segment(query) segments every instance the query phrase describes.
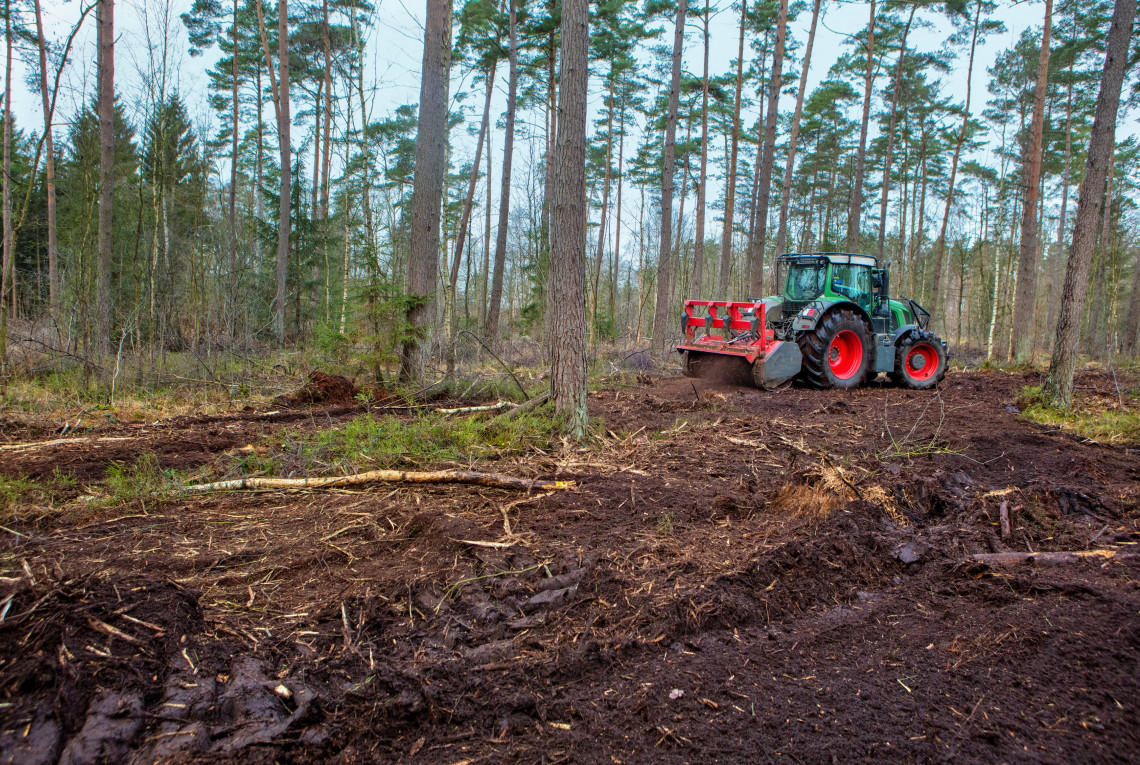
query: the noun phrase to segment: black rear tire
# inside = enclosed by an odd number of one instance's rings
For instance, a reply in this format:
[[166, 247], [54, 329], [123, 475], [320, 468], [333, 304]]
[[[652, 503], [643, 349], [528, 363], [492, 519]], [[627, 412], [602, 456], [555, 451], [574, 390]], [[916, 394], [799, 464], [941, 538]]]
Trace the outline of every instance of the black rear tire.
[[807, 383], [819, 389], [837, 388], [848, 389], [859, 387], [865, 382], [872, 366], [873, 347], [870, 330], [862, 318], [849, 308], [840, 308], [824, 315], [817, 323], [814, 330], [799, 333], [796, 338], [803, 358], [802, 377]]
[[941, 339], [929, 331], [921, 330], [914, 330], [901, 337], [896, 344], [895, 367], [890, 376], [893, 382], [899, 386], [917, 390], [934, 389], [945, 378], [948, 364], [948, 358]]

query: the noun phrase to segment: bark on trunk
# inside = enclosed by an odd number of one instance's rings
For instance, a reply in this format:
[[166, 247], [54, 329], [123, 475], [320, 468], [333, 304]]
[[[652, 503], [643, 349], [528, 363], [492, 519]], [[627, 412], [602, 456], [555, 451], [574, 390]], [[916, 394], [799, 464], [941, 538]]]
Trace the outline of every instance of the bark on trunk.
[[[500, 181], [499, 215], [491, 290], [485, 334], [492, 346], [496, 345], [498, 340], [509, 221], [514, 135], [518, 81], [518, 42], [515, 0], [508, 0], [510, 34], [507, 108], [505, 126], [503, 169]], [[547, 174], [555, 172], [548, 161]]]
[[655, 313], [653, 333], [654, 345], [659, 355], [664, 358], [667, 351], [671, 328], [675, 323], [670, 298], [672, 286], [672, 238], [676, 127], [678, 110], [685, 21], [687, 9], [687, 0], [679, 0], [676, 13], [672, 60], [672, 74], [666, 118], [661, 201], [661, 219]]
[[849, 213], [846, 241], [847, 252], [856, 252], [859, 245], [860, 224], [863, 199], [863, 187], [866, 147], [874, 74], [874, 68], [876, 9], [876, 0], [870, 0], [870, 17], [868, 29], [867, 54], [863, 106], [858, 153], [856, 157], [856, 169]]
[[[763, 293], [763, 271], [772, 171], [774, 159], [776, 132], [788, 9], [788, 0], [781, 0], [778, 15], [775, 47], [770, 77], [770, 87], [760, 169], [758, 195], [756, 210], [756, 231], [752, 245], [750, 279], [750, 297], [759, 298]], [[785, 184], [790, 180], [785, 177]]]
[[113, 124], [114, 90], [114, 0], [99, 0], [97, 12], [98, 28], [98, 102], [100, 141], [100, 182], [97, 245], [96, 302], [97, 331], [96, 349], [99, 354], [106, 355], [111, 353], [111, 303], [113, 178], [114, 147]]
[[554, 196], [551, 212], [551, 315], [549, 345], [552, 363], [551, 390], [557, 416], [562, 418], [570, 438], [579, 439], [585, 437], [587, 420], [587, 363], [585, 297], [585, 147], [588, 71], [588, 0], [562, 0], [562, 25], [561, 76], [556, 146], [553, 166], [556, 170], [553, 187]]
[[1035, 97], [1029, 139], [1025, 155], [1025, 189], [1021, 227], [1020, 250], [1018, 264], [1018, 280], [1014, 301], [1010, 358], [1025, 360], [1032, 355], [1032, 330], [1036, 296], [1036, 279], [1039, 262], [1037, 205], [1040, 192], [1044, 114], [1049, 62], [1052, 14], [1052, 0], [1045, 0], [1044, 28], [1038, 67]]
[[411, 239], [407, 277], [407, 290], [410, 295], [419, 297], [421, 302], [407, 310], [407, 320], [410, 331], [402, 345], [400, 379], [407, 381], [421, 381], [426, 365], [429, 345], [424, 343], [435, 308], [433, 295], [437, 286], [439, 259], [441, 209], [446, 158], [448, 77], [450, 62], [448, 38], [450, 22], [448, 0], [428, 0], [424, 42], [414, 178], [411, 205]]
[[732, 263], [733, 223], [735, 208], [735, 193], [743, 77], [743, 63], [747, 8], [747, 0], [742, 0], [741, 19], [739, 37], [735, 94], [730, 153], [725, 194], [725, 206], [717, 290], [719, 299], [727, 299], [729, 290], [729, 281]]
[[1107, 39], [1107, 49], [1085, 168], [1085, 180], [1080, 189], [1074, 234], [1067, 266], [1052, 358], [1044, 389], [1053, 404], [1067, 408], [1072, 404], [1073, 380], [1077, 358], [1077, 343], [1098, 221], [1108, 168], [1113, 158], [1116, 124], [1132, 29], [1136, 11], [1136, 0], [1117, 0]]
[[805, 49], [796, 102], [792, 119], [785, 168], [777, 233], [774, 250], [774, 254], [778, 257], [784, 250], [786, 243], [792, 176], [797, 148], [804, 98], [821, 3], [821, 0], [814, 0], [811, 25]]

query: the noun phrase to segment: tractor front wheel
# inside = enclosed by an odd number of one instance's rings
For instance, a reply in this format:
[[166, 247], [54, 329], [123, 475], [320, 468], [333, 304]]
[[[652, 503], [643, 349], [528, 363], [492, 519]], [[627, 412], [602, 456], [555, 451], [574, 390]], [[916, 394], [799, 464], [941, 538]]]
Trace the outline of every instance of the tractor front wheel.
[[935, 387], [946, 377], [947, 359], [942, 342], [931, 332], [920, 330], [910, 332], [898, 341], [896, 346], [895, 367], [890, 377], [895, 384], [912, 389], [930, 389]]
[[870, 369], [873, 347], [869, 329], [863, 320], [851, 310], [842, 308], [826, 314], [818, 321], [813, 331], [800, 333], [796, 338], [803, 358], [802, 375], [808, 383], [817, 388], [856, 388], [866, 380]]

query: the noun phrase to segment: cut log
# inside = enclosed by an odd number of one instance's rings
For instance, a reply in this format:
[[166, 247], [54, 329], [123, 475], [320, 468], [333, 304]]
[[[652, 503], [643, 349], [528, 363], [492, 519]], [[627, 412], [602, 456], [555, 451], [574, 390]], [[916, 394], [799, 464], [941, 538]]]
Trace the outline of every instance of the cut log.
[[574, 481], [556, 481], [541, 479], [529, 479], [499, 474], [451, 470], [425, 471], [375, 470], [362, 473], [343, 476], [304, 478], [280, 478], [254, 477], [185, 486], [183, 491], [192, 493], [256, 489], [319, 489], [380, 482], [435, 483], [465, 483], [497, 488], [523, 490], [548, 490], [573, 488]]
[[1011, 526], [1008, 500], [1005, 500], [1000, 503], [999, 515], [1000, 513], [1000, 526], [1002, 538], [1008, 538], [1011, 534]]
[[1082, 551], [1024, 552], [1010, 552], [975, 554], [969, 557], [970, 560], [991, 565], [1014, 565], [1024, 563], [1055, 564], [1066, 564], [1084, 561], [1099, 562], [1106, 562], [1110, 560], [1129, 560], [1140, 559], [1140, 553], [1123, 553], [1110, 549], [1099, 549]]

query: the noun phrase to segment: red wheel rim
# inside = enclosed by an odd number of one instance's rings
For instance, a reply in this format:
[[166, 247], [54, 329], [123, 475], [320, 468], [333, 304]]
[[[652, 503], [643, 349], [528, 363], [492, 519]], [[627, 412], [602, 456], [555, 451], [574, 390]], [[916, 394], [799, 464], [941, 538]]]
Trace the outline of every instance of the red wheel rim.
[[833, 375], [838, 379], [844, 380], [849, 379], [857, 373], [863, 364], [863, 344], [858, 334], [851, 330], [842, 330], [833, 338], [828, 351], [828, 362]]
[[921, 344], [912, 348], [908, 353], [905, 360], [906, 373], [914, 380], [921, 381], [929, 379], [936, 373], [938, 365], [938, 355], [935, 349], [928, 344]]

